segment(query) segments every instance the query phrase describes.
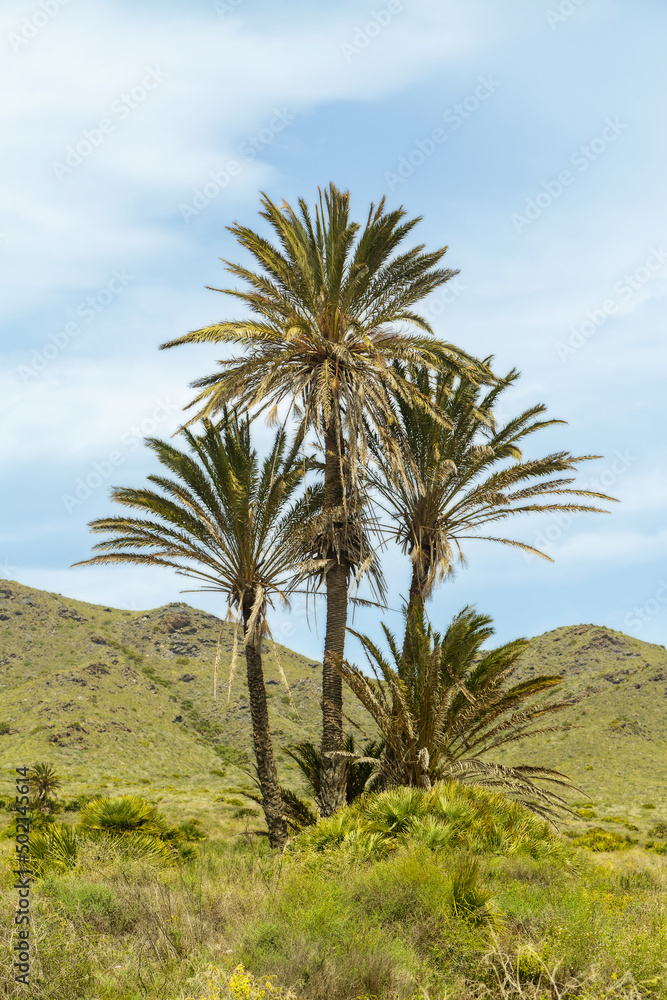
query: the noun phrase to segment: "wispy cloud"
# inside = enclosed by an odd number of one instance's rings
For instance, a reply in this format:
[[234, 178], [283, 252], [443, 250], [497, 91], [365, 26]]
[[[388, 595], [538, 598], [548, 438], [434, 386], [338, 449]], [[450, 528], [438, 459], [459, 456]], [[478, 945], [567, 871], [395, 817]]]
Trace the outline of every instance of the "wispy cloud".
[[[659, 514], [667, 501], [662, 427], [656, 406], [666, 383], [663, 308], [667, 269], [653, 267], [667, 244], [665, 69], [660, 46], [667, 14], [658, 4], [638, 5], [630, 14], [617, 4], [516, 1], [510, 9], [486, 0], [385, 0], [363, 8], [354, 0], [275, 4], [257, 0], [133, 4], [126, 0], [9, 0], [0, 10], [3, 157], [0, 162], [0, 263], [4, 278], [0, 452], [7, 514], [0, 554], [29, 584], [64, 591], [75, 585], [111, 605], [127, 593], [143, 607], [173, 599], [175, 581], [150, 573], [65, 570], [90, 544], [85, 523], [106, 505], [106, 486], [150, 471], [150, 456], [140, 444], [158, 400], [168, 401], [168, 418], [155, 427], [163, 437], [174, 432], [193, 393], [187, 384], [233, 350], [199, 345], [158, 354], [159, 343], [238, 311], [233, 303], [203, 286], [224, 284], [221, 258], [240, 255], [225, 227], [235, 220], [258, 228], [258, 190], [277, 198], [313, 197], [330, 179], [351, 189], [358, 218], [374, 197], [425, 217], [414, 237], [428, 246], [450, 245], [446, 263], [462, 274], [426, 306], [436, 334], [481, 356], [493, 354], [499, 372], [520, 367], [523, 377], [505, 400], [506, 418], [540, 400], [570, 425], [545, 431], [538, 449], [602, 454], [601, 471], [627, 446], [640, 457], [609, 489], [623, 500], [609, 517], [575, 523], [554, 542], [555, 566], [539, 565], [475, 542], [470, 565], [433, 605], [434, 614], [481, 595], [510, 634], [533, 630], [519, 618], [542, 615], [540, 587], [560, 595], [553, 612], [593, 618], [586, 608], [630, 610], [622, 594], [628, 572], [647, 576], [634, 587], [640, 603], [652, 600], [657, 559], [665, 557]], [[396, 554], [388, 556], [398, 604], [408, 573]], [[79, 479], [92, 494], [67, 513], [60, 494], [72, 495]], [[575, 350], [561, 362], [557, 344]], [[667, 619], [656, 614], [643, 635]], [[262, 448], [271, 433], [257, 425]], [[125, 434], [137, 446], [123, 451]]]

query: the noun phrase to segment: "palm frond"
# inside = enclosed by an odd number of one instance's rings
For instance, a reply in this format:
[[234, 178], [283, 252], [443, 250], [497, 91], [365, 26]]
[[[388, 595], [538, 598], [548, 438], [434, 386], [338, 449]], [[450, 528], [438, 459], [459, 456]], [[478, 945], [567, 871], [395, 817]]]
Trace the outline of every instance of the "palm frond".
[[524, 765], [509, 767], [490, 761], [487, 756], [501, 746], [565, 728], [561, 725], [540, 726], [543, 717], [571, 706], [571, 701], [550, 702], [533, 700], [555, 688], [563, 678], [547, 674], [511, 685], [510, 681], [529, 642], [520, 638], [488, 652], [480, 648], [494, 634], [490, 619], [467, 606], [454, 618], [442, 636], [427, 624], [418, 606], [407, 615], [406, 638], [402, 648], [387, 628], [383, 627], [394, 665], [368, 637], [357, 632], [375, 677], [370, 677], [346, 661], [337, 667], [346, 683], [371, 716], [384, 742], [376, 786], [408, 785], [414, 787], [430, 787], [433, 782], [455, 777], [494, 786], [542, 815], [551, 817], [568, 806], [565, 800], [541, 783], [574, 789], [566, 775], [549, 769]]

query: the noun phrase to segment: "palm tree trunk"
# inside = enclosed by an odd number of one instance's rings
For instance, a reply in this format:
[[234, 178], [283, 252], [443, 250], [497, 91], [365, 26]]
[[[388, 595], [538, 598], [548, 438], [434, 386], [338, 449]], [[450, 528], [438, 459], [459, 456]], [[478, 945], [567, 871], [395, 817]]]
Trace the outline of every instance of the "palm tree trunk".
[[[405, 633], [402, 654], [403, 661], [407, 662], [409, 654], [409, 638], [408, 629], [412, 616], [416, 613], [423, 613], [425, 602], [420, 582], [420, 574], [417, 562], [412, 562], [412, 573], [406, 618]], [[385, 764], [388, 774], [397, 774], [400, 769], [397, 765], [397, 755], [395, 749], [388, 740], [385, 752]], [[397, 708], [395, 703], [392, 707], [392, 717], [397, 717]], [[408, 777], [408, 784], [413, 784], [412, 778]]]
[[408, 654], [408, 623], [415, 610], [424, 611], [425, 602], [420, 584], [420, 576], [417, 564], [413, 563], [412, 575], [410, 587], [407, 611], [406, 626], [403, 648], [403, 659], [406, 659]]
[[[288, 835], [286, 822], [283, 815], [283, 803], [279, 786], [269, 726], [268, 708], [263, 675], [261, 652], [261, 639], [256, 639], [246, 646], [246, 656], [247, 676], [254, 747], [263, 806], [271, 846], [282, 850], [287, 840]], [[244, 633], [247, 637], [249, 621], [254, 601], [254, 595], [252, 591], [246, 595], [243, 604]]]
[[[323, 757], [323, 767], [321, 779], [320, 807], [322, 815], [329, 816], [345, 803], [346, 767], [344, 759], [327, 756], [333, 751], [343, 750], [342, 679], [335, 666], [343, 660], [347, 617], [347, 599], [349, 568], [343, 556], [334, 552], [330, 554], [338, 561], [326, 574], [326, 626], [323, 662], [322, 697], [322, 731], [321, 750]], [[329, 511], [342, 506], [345, 497], [340, 465], [341, 458], [338, 434], [332, 420], [326, 431], [325, 437], [326, 459], [323, 510]]]

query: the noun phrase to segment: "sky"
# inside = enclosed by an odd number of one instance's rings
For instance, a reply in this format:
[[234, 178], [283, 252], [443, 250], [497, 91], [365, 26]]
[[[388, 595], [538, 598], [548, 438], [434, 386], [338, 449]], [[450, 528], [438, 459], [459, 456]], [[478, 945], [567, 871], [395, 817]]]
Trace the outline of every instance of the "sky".
[[[530, 517], [512, 524], [511, 536], [544, 549], [552, 563], [479, 540], [468, 543], [466, 565], [436, 591], [427, 613], [439, 630], [467, 603], [494, 618], [498, 643], [579, 622], [602, 625], [667, 645], [667, 477], [664, 411], [667, 256], [665, 4], [657, 0], [379, 0], [375, 3], [238, 0], [5, 0], [0, 11], [0, 142], [0, 330], [0, 576], [69, 597], [137, 611], [180, 600], [220, 615], [225, 609], [220, 594], [181, 594], [183, 579], [157, 567], [70, 567], [91, 554], [90, 520], [114, 513], [110, 486], [142, 486], [156, 465], [142, 438], [174, 434], [192, 397], [190, 381], [213, 370], [221, 348], [194, 344], [159, 353], [158, 344], [235, 314], [233, 301], [205, 287], [225, 284], [222, 259], [243, 259], [227, 227], [236, 222], [261, 230], [260, 191], [278, 202], [314, 198], [330, 181], [351, 192], [353, 215], [360, 220], [380, 197], [423, 219], [412, 235], [429, 247], [449, 246], [445, 262], [461, 274], [423, 305], [437, 335], [480, 357], [492, 356], [499, 375], [518, 367], [522, 376], [503, 400], [503, 419], [540, 402], [566, 423], [533, 436], [526, 458], [560, 450], [600, 457], [583, 465], [576, 483], [617, 497], [608, 514]], [[314, 617], [296, 597], [291, 614], [278, 609], [271, 619], [275, 639], [315, 659], [322, 658], [323, 606]], [[410, 567], [399, 551], [384, 552], [390, 610], [358, 612], [353, 625], [378, 637], [380, 620], [399, 632]], [[260, 451], [273, 432], [258, 423], [255, 438]]]

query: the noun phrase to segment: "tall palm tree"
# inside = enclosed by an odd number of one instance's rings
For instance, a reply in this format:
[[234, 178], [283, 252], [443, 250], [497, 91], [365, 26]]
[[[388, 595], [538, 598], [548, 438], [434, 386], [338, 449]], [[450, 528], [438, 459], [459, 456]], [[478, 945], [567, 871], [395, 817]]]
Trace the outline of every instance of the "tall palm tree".
[[317, 497], [310, 492], [294, 501], [295, 492], [301, 487], [307, 466], [300, 458], [301, 436], [288, 449], [284, 429], [277, 433], [270, 453], [261, 465], [251, 444], [248, 418], [225, 415], [219, 427], [208, 424], [202, 437], [182, 431], [191, 453], [184, 452], [159, 439], [147, 438], [147, 443], [172, 476], [149, 475], [154, 489], [113, 488], [112, 498], [124, 506], [141, 511], [141, 518], [123, 515], [98, 519], [90, 523], [91, 531], [114, 536], [94, 546], [99, 554], [79, 564], [130, 563], [167, 566], [200, 582], [199, 589], [224, 593], [230, 610], [234, 609], [242, 618], [253, 738], [263, 805], [271, 846], [283, 847], [287, 834], [272, 745], [262, 667], [261, 643], [266, 627], [267, 608], [275, 597], [287, 600], [298, 559], [295, 540]]
[[[565, 451], [551, 453], [541, 458], [522, 461], [521, 443], [531, 434], [566, 421], [543, 418], [546, 407], [539, 403], [501, 425], [494, 416], [500, 397], [520, 377], [516, 369], [486, 391], [448, 371], [434, 374], [424, 368], [412, 370], [412, 383], [448, 417], [447, 423], [397, 397], [396, 404], [401, 423], [398, 438], [406, 474], [397, 477], [379, 436], [369, 432], [369, 442], [374, 461], [369, 483], [381, 497], [380, 504], [391, 520], [386, 535], [395, 539], [411, 560], [412, 570], [407, 613], [418, 607], [421, 611], [435, 584], [454, 571], [454, 548], [464, 562], [462, 543], [473, 537], [515, 547], [550, 560], [548, 555], [521, 541], [487, 533], [488, 526], [522, 514], [561, 511], [605, 512], [601, 508], [580, 502], [579, 498], [615, 499], [605, 494], [572, 486], [578, 464], [600, 456], [574, 456]], [[397, 370], [405, 377], [405, 367], [396, 365]]]
[[562, 677], [551, 674], [506, 686], [529, 642], [522, 638], [487, 652], [480, 648], [492, 635], [491, 619], [466, 606], [453, 620], [443, 636], [427, 625], [418, 606], [408, 618], [406, 649], [401, 651], [394, 636], [382, 625], [394, 665], [368, 637], [354, 632], [361, 641], [376, 680], [346, 662], [339, 668], [347, 684], [368, 711], [386, 743], [379, 770], [378, 787], [404, 785], [429, 788], [434, 781], [455, 777], [495, 786], [542, 815], [551, 817], [555, 810], [568, 808], [564, 799], [549, 788], [540, 787], [538, 780], [573, 789], [566, 775], [547, 768], [526, 766], [505, 767], [485, 758], [501, 746], [541, 734], [563, 730], [563, 726], [534, 727], [538, 719], [569, 706], [571, 702], [526, 702], [558, 685]]
[[371, 204], [364, 228], [350, 220], [349, 194], [331, 185], [321, 194], [313, 216], [302, 198], [297, 211], [284, 202], [279, 208], [263, 193], [261, 215], [272, 228], [278, 245], [238, 223], [228, 228], [259, 267], [258, 271], [224, 260], [228, 273], [245, 283], [246, 289], [218, 289], [247, 307], [250, 315], [203, 328], [162, 345], [163, 349], [180, 344], [202, 342], [244, 345], [244, 356], [218, 362], [222, 370], [193, 383], [201, 390], [190, 406], [200, 406], [197, 416], [209, 417], [233, 399], [244, 407], [270, 408], [269, 418], [276, 418], [279, 405], [286, 401], [319, 442], [325, 471], [323, 511], [314, 545], [320, 557], [314, 566], [326, 588], [326, 624], [323, 663], [323, 722], [321, 747], [330, 772], [324, 783], [322, 808], [326, 815], [344, 802], [343, 773], [332, 754], [343, 749], [342, 686], [335, 665], [343, 660], [347, 615], [348, 587], [352, 576], [372, 563], [359, 527], [362, 498], [358, 489], [366, 455], [365, 416], [383, 441], [391, 461], [401, 462], [392, 435], [395, 397], [444, 421], [427, 396], [390, 364], [394, 360], [452, 371], [462, 378], [493, 380], [486, 367], [452, 344], [433, 339], [429, 322], [415, 310], [418, 303], [458, 272], [438, 267], [447, 247], [427, 252], [422, 244], [399, 253], [400, 245], [420, 220], [406, 220], [403, 208], [387, 212], [384, 199], [376, 206]]

